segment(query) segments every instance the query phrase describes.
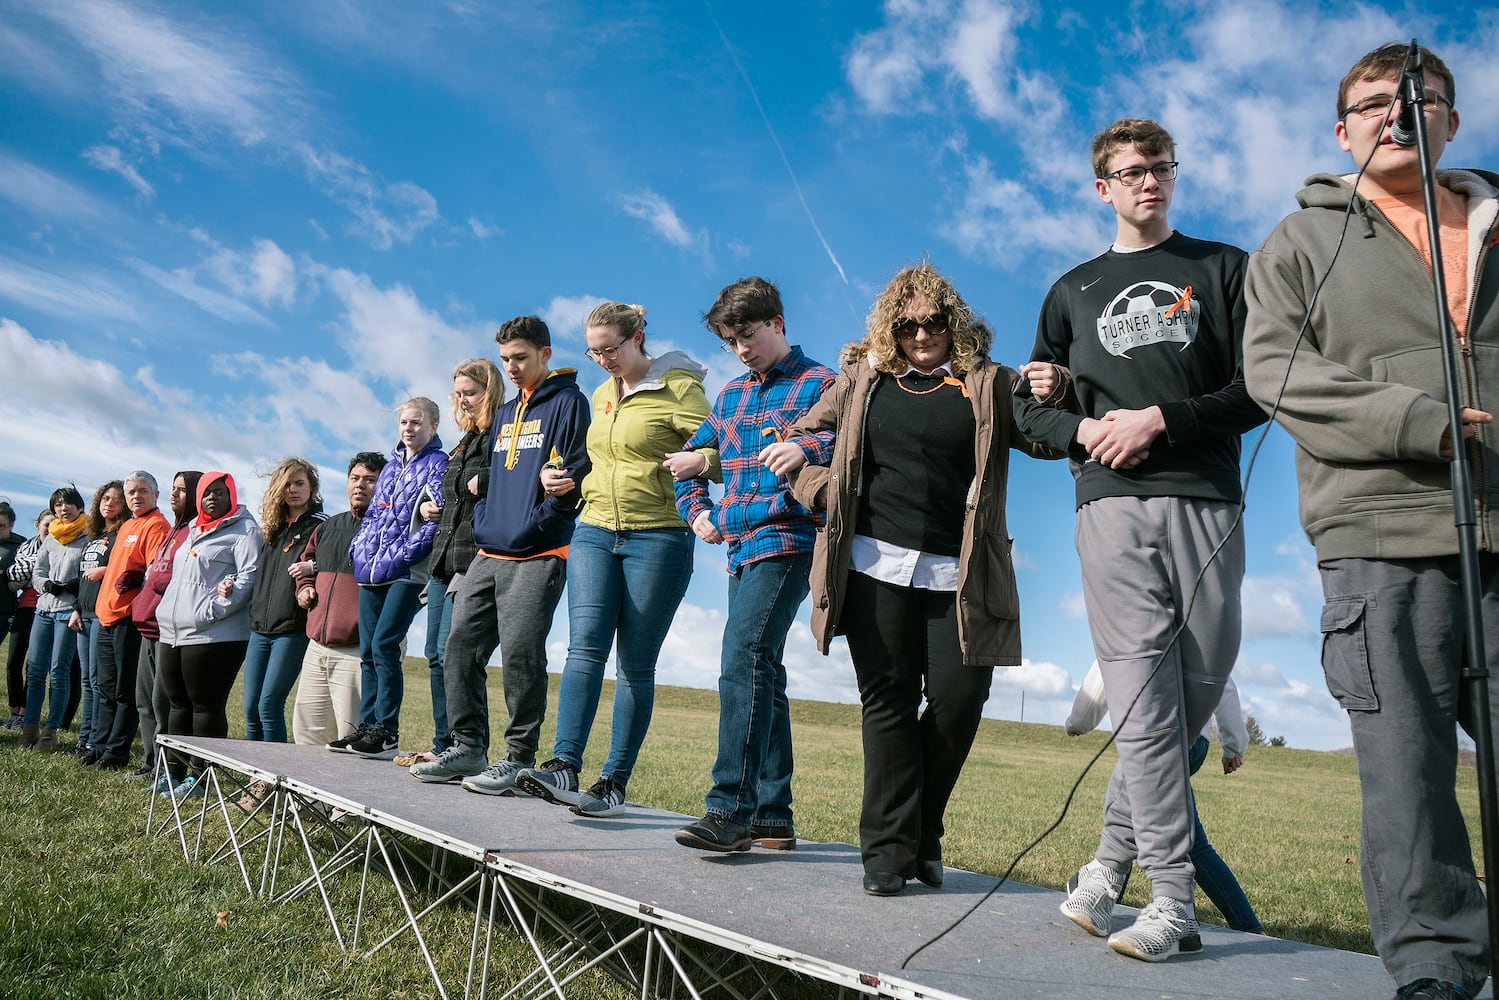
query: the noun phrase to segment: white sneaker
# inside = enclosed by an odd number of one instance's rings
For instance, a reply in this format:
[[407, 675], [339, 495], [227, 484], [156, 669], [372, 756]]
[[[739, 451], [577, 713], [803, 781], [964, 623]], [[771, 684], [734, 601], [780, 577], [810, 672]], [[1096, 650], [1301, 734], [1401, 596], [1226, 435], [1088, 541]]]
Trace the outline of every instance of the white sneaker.
[[1102, 937], [1110, 933], [1112, 909], [1124, 889], [1125, 875], [1094, 859], [1076, 872], [1067, 882], [1068, 897], [1059, 906], [1060, 912], [1092, 935]]
[[1146, 961], [1159, 962], [1179, 953], [1191, 953], [1201, 951], [1202, 945], [1194, 908], [1190, 905], [1169, 897], [1157, 897], [1144, 908], [1132, 926], [1109, 937], [1108, 946], [1118, 953]]

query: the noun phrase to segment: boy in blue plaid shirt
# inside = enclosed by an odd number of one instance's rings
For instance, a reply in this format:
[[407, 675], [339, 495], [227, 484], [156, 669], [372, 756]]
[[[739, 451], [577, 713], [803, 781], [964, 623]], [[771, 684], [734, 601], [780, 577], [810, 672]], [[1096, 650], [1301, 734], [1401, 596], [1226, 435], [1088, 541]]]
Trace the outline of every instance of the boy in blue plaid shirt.
[[[680, 452], [668, 456], [664, 464], [673, 473], [678, 510], [699, 538], [710, 544], [728, 543], [728, 608], [722, 645], [718, 750], [704, 817], [676, 832], [678, 844], [720, 852], [747, 851], [753, 843], [776, 849], [795, 848], [790, 786], [793, 758], [783, 655], [785, 639], [807, 590], [815, 533], [821, 522], [792, 498], [785, 476], [804, 461], [825, 464], [831, 457], [832, 434], [819, 435], [820, 454], [809, 455], [781, 438], [836, 379], [836, 372], [813, 361], [787, 341], [779, 291], [763, 278], [746, 278], [723, 289], [705, 317], [705, 324], [750, 371], [725, 385], [709, 417]], [[720, 462], [725, 494], [715, 507], [706, 487], [715, 462]]]

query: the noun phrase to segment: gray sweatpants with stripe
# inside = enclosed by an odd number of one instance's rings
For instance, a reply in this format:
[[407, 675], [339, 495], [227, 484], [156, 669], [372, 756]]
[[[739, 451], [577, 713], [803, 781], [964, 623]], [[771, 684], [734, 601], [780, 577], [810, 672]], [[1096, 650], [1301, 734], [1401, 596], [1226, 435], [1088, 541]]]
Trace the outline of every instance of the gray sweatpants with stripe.
[[[1230, 535], [1238, 505], [1218, 501], [1176, 497], [1113, 497], [1090, 501], [1079, 510], [1076, 531], [1088, 618], [1116, 736], [1118, 761], [1107, 788], [1097, 861], [1125, 872], [1137, 858], [1151, 880], [1153, 896], [1166, 896], [1192, 904], [1194, 870], [1188, 857], [1193, 835], [1187, 750], [1216, 708], [1238, 653], [1241, 631], [1240, 588], [1244, 571], [1243, 529]], [[1210, 554], [1227, 537], [1227, 542], [1209, 565]], [[1172, 642], [1185, 617], [1186, 629]]]

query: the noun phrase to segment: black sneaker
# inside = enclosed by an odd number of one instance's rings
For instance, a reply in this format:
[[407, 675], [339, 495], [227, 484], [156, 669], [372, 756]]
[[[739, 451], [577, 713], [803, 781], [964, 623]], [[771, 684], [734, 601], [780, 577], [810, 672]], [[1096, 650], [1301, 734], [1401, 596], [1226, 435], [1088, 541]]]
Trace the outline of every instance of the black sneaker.
[[351, 747], [353, 743], [366, 737], [369, 727], [361, 723], [354, 731], [346, 736], [336, 739], [326, 744], [326, 749], [340, 753], [354, 753]]
[[1470, 994], [1455, 984], [1430, 978], [1426, 978], [1408, 984], [1397, 991], [1395, 1000], [1470, 1000]]
[[365, 732], [350, 743], [348, 751], [367, 759], [392, 760], [400, 750], [396, 736], [379, 725], [366, 728]]
[[781, 825], [773, 825], [751, 824], [750, 833], [754, 845], [762, 848], [774, 850], [796, 850], [796, 839], [793, 826], [789, 824]]
[[725, 817], [709, 814], [676, 832], [675, 841], [684, 846], [715, 852], [747, 852], [753, 843], [748, 827]]

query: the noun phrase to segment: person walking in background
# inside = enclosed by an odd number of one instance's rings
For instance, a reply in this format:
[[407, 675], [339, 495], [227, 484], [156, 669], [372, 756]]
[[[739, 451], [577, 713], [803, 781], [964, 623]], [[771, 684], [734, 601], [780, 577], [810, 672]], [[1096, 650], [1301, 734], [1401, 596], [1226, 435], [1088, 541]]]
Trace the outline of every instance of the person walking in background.
[[[582, 487], [583, 507], [567, 559], [569, 646], [561, 682], [554, 756], [538, 768], [521, 771], [516, 783], [524, 790], [553, 802], [568, 804], [581, 816], [610, 816], [623, 808], [628, 784], [653, 714], [656, 660], [692, 574], [693, 535], [676, 509], [672, 477], [660, 459], [680, 450], [710, 412], [702, 385], [707, 369], [677, 350], [654, 359], [645, 349], [645, 308], [609, 301], [593, 309], [585, 324], [587, 354], [611, 376], [593, 393], [593, 420], [586, 435], [591, 471]], [[581, 790], [579, 777], [611, 647], [616, 650], [616, 676], [609, 752], [596, 783]], [[545, 470], [541, 481], [549, 492], [570, 493], [575, 481], [556, 470]]]
[[[238, 502], [235, 481], [226, 471], [208, 471], [198, 481], [198, 513], [184, 543], [173, 557], [172, 575], [156, 611], [161, 637], [158, 668], [170, 701], [169, 734], [228, 738], [227, 702], [245, 655], [250, 633], [249, 610], [263, 542], [261, 530], [246, 507]], [[169, 754], [167, 782], [158, 791], [179, 796], [194, 790], [195, 782], [186, 772], [187, 763]]]
[[464, 576], [477, 553], [473, 532], [473, 512], [488, 486], [495, 414], [505, 399], [504, 381], [494, 362], [477, 357], [461, 362], [454, 371], [452, 401], [454, 421], [464, 435], [449, 455], [441, 486], [443, 505], [427, 499], [419, 510], [424, 519], [439, 521], [433, 544], [431, 578], [427, 593], [427, 625], [425, 654], [428, 661], [434, 724], [434, 741], [431, 751], [398, 756], [395, 763], [404, 766], [432, 760], [451, 745], [447, 713], [443, 657], [451, 626], [453, 607]]
[[96, 604], [100, 586], [117, 533], [127, 514], [123, 480], [112, 480], [96, 489], [90, 504], [88, 538], [79, 566], [79, 592], [74, 612], [69, 618], [68, 628], [75, 633], [76, 654], [80, 665], [80, 678], [83, 688], [78, 736], [74, 751], [80, 758], [89, 755], [96, 738], [94, 732], [98, 698], [96, 689], [94, 637], [97, 631]]
[[441, 480], [449, 461], [437, 433], [439, 414], [436, 403], [425, 397], [412, 397], [398, 409], [399, 442], [377, 480], [375, 496], [351, 545], [359, 596], [362, 704], [359, 729], [347, 744], [341, 739], [329, 742], [329, 750], [354, 753], [370, 759], [391, 759], [398, 754], [400, 713], [404, 691], [403, 652], [406, 634], [420, 607], [428, 584], [431, 547], [439, 524], [421, 517], [419, 505], [428, 499], [442, 505]]
[[[506, 321], [496, 334], [502, 367], [517, 392], [495, 415], [496, 436], [486, 492], [476, 505], [473, 524], [478, 556], [472, 561], [457, 596], [443, 665], [452, 745], [432, 761], [412, 765], [411, 775], [426, 782], [461, 782], [465, 790], [488, 795], [513, 795], [519, 771], [534, 764], [547, 702], [546, 640], [564, 584], [566, 558], [590, 465], [585, 443], [590, 421], [587, 399], [577, 387], [575, 369], [550, 369], [551, 331], [539, 317], [523, 316]], [[498, 646], [500, 653], [507, 716], [505, 755], [489, 765], [490, 734], [486, 692], [487, 664]], [[549, 465], [561, 472], [569, 487], [542, 486], [542, 472]]]
[[[79, 568], [86, 543], [89, 521], [80, 492], [72, 485], [55, 489], [48, 500], [53, 516], [38, 552], [32, 575], [32, 587], [40, 594], [30, 639], [25, 706], [19, 746], [49, 752], [57, 750], [57, 730], [62, 724], [69, 696], [70, 672], [77, 646], [68, 624], [76, 606], [79, 584]], [[48, 707], [46, 718], [41, 718], [44, 701]]]
[[[706, 326], [749, 371], [727, 383], [700, 429], [664, 463], [674, 476], [677, 510], [703, 542], [728, 545], [728, 607], [722, 639], [718, 747], [704, 816], [675, 833], [677, 843], [708, 851], [746, 851], [755, 843], [777, 850], [795, 847], [791, 786], [793, 751], [783, 656], [786, 635], [807, 592], [814, 538], [821, 521], [793, 498], [784, 475], [790, 465], [775, 446], [836, 379], [836, 372], [810, 359], [788, 340], [779, 291], [769, 282], [754, 276], [724, 287], [704, 318]], [[725, 493], [716, 505], [710, 497], [707, 482], [721, 466]], [[821, 432], [824, 445], [831, 446], [831, 433]]]
[[293, 735], [296, 743], [325, 746], [352, 737], [359, 725], [361, 700], [361, 668], [359, 644], [359, 589], [354, 573], [351, 545], [371, 503], [386, 457], [378, 452], [359, 452], [349, 463], [346, 480], [346, 494], [350, 509], [321, 522], [313, 531], [292, 569], [295, 573], [298, 604], [307, 611], [306, 633], [309, 639], [301, 670], [293, 712]]
[[296, 583], [292, 570], [314, 529], [325, 520], [317, 468], [304, 457], [285, 458], [272, 473], [262, 502], [260, 524], [263, 542], [250, 603], [250, 635], [244, 663], [243, 706], [248, 741], [286, 742], [285, 704], [300, 671], [307, 644], [306, 613], [296, 600]]
[[[791, 469], [794, 496], [808, 509], [826, 515], [826, 528], [818, 533], [811, 574], [814, 638], [825, 655], [835, 634], [846, 634], [861, 697], [864, 788], [859, 828], [866, 894], [898, 895], [912, 877], [935, 889], [943, 884], [942, 843], [945, 809], [977, 732], [995, 666], [1021, 663], [1018, 595], [1005, 516], [1009, 450], [1060, 459], [1065, 453], [1033, 445], [1016, 431], [1011, 412], [1019, 374], [988, 359], [991, 335], [947, 279], [925, 263], [901, 270], [873, 303], [864, 340], [845, 349], [841, 377], [769, 456], [772, 466]], [[834, 434], [831, 451], [818, 434]]]
[[169, 505], [174, 521], [167, 537], [147, 568], [145, 581], [132, 602], [131, 617], [141, 638], [136, 684], [136, 704], [139, 715], [143, 750], [143, 763], [130, 776], [145, 780], [154, 775], [156, 768], [156, 736], [167, 731], [170, 713], [170, 700], [159, 675], [160, 631], [155, 612], [171, 579], [175, 554], [184, 542], [197, 514], [197, 489], [202, 474], [197, 471], [181, 471], [174, 476], [169, 491]]
[[90, 766], [109, 769], [126, 769], [139, 723], [135, 684], [141, 639], [131, 617], [132, 602], [143, 585], [146, 570], [172, 529], [158, 508], [159, 488], [153, 475], [140, 469], [125, 476], [125, 499], [131, 518], [122, 525], [113, 546], [97, 600], [98, 628], [96, 671], [99, 693], [97, 713], [98, 752], [91, 756]]
[[[1210, 843], [1199, 818], [1194, 796], [1192, 801], [1193, 819], [1193, 845], [1189, 854], [1197, 884], [1218, 909], [1231, 929], [1264, 935], [1265, 930], [1233, 872]], [[1229, 676], [1214, 716], [1218, 726], [1224, 775], [1235, 773], [1242, 766], [1249, 739], [1236, 686]], [[1101, 672], [1096, 661], [1083, 680], [1063, 729], [1068, 735], [1077, 736], [1091, 731], [1100, 723], [1108, 708]], [[1205, 730], [1196, 737], [1189, 751], [1189, 771], [1194, 776], [1205, 762], [1211, 743]]]

